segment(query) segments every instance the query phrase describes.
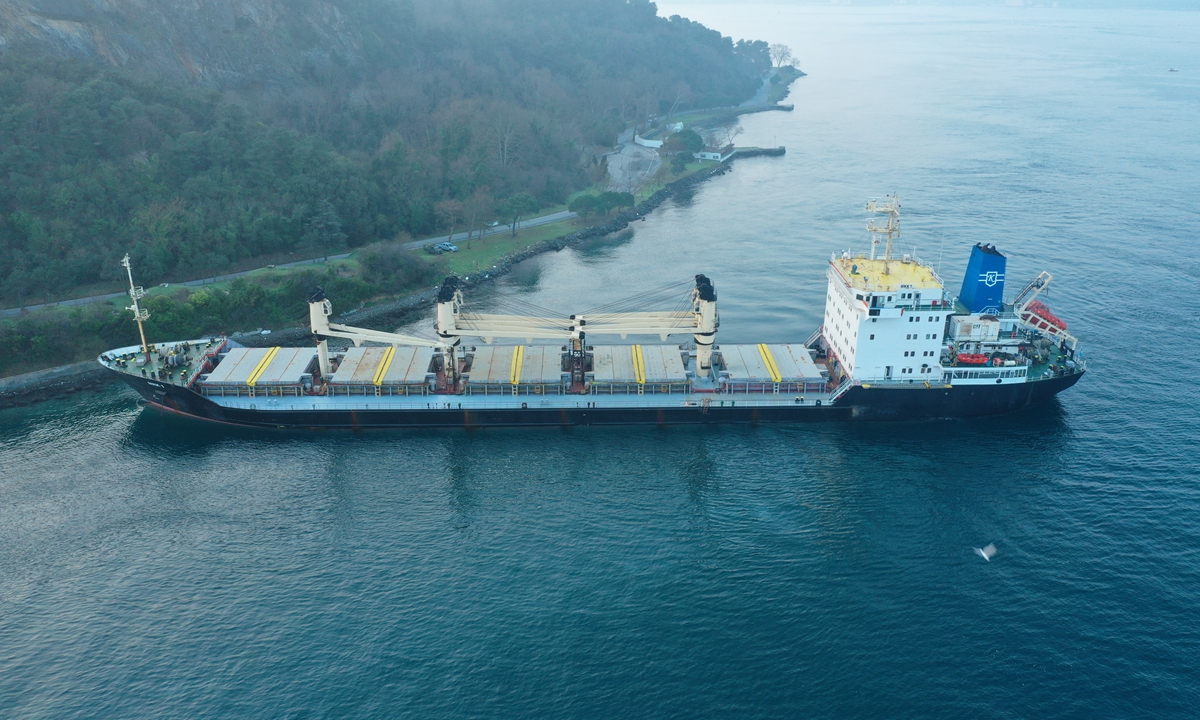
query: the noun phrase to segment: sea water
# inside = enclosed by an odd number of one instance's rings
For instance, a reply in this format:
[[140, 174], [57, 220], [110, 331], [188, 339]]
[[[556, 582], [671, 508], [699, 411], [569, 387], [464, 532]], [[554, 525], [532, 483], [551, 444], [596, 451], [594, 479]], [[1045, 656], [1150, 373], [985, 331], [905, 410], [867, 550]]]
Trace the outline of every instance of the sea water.
[[[534, 259], [494, 288], [471, 290], [479, 307], [528, 303], [574, 313], [702, 272], [717, 285], [723, 342], [801, 342], [821, 321], [829, 253], [869, 250], [861, 204], [869, 197], [899, 192], [904, 208], [901, 249], [934, 264], [955, 293], [972, 243], [993, 242], [1008, 254], [1009, 294], [1042, 269], [1055, 275], [1048, 300], [1081, 339], [1090, 373], [1050, 405], [972, 421], [771, 427], [496, 430], [469, 432], [278, 433], [226, 430], [146, 413], [123, 387], [0, 413], [0, 717], [78, 717], [1195, 717], [1200, 710], [1200, 501], [1197, 229], [1200, 225], [1200, 14], [1035, 9], [666, 6], [734, 35], [789, 43], [809, 74], [792, 85], [793, 112], [743, 117], [739, 145], [787, 146], [786, 157], [745, 160], [611, 240]], [[989, 563], [972, 551], [991, 541], [998, 551]]]

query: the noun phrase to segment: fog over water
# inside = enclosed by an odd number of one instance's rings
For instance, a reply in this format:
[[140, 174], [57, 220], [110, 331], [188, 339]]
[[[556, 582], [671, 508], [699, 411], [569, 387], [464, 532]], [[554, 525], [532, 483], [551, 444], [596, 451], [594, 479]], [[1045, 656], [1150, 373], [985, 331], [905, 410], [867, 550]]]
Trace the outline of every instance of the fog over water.
[[[955, 292], [973, 242], [993, 242], [1009, 255], [1009, 288], [1044, 269], [1055, 275], [1049, 301], [1080, 338], [1091, 371], [1052, 405], [979, 421], [778, 427], [275, 434], [208, 428], [143, 413], [128, 389], [0, 413], [0, 716], [11, 717], [474, 717], [552, 715], [558, 717], [1193, 717], [1199, 704], [1200, 502], [1197, 425], [1200, 268], [1191, 245], [1200, 220], [1200, 13], [915, 7], [661, 5], [661, 14], [683, 13], [731, 35], [788, 43], [809, 75], [793, 85], [794, 112], [746, 116], [739, 144], [788, 147], [785, 157], [745, 160], [611, 240], [536, 258], [474, 300], [484, 306], [500, 295], [575, 312], [703, 272], [715, 281], [724, 342], [803, 341], [821, 320], [829, 253], [868, 250], [863, 201], [893, 191], [904, 199], [902, 248], [934, 263]], [[992, 541], [998, 550], [988, 563], [971, 551]]]

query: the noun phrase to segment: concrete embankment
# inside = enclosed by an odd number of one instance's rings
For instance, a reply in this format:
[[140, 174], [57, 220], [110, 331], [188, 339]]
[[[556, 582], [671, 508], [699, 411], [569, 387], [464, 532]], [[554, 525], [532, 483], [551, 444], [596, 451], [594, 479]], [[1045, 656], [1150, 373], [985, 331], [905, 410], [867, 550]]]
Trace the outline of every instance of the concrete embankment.
[[109, 381], [112, 377], [95, 360], [91, 360], [4, 378], [0, 378], [0, 408], [17, 406], [65, 395], [89, 387]]

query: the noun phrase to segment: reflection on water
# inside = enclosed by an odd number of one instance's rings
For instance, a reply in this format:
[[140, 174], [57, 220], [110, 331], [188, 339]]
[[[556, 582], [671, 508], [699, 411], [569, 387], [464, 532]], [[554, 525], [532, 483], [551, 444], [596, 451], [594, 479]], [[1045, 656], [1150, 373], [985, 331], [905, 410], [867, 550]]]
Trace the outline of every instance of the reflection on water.
[[617, 250], [631, 242], [634, 235], [634, 229], [627, 229], [619, 232], [585, 240], [574, 247], [583, 263], [598, 264], [613, 261]]

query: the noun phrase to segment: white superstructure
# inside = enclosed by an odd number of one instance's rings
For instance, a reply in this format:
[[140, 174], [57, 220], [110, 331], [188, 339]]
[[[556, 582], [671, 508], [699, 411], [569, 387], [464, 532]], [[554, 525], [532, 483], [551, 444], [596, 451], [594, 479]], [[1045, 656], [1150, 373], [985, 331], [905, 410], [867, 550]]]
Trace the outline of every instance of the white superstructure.
[[946, 320], [952, 309], [947, 301], [943, 283], [932, 268], [907, 255], [899, 260], [873, 259], [843, 253], [831, 258], [828, 274], [828, 289], [822, 335], [843, 376], [858, 382], [909, 380], [942, 381], [941, 350], [945, 340], [942, 335]]

